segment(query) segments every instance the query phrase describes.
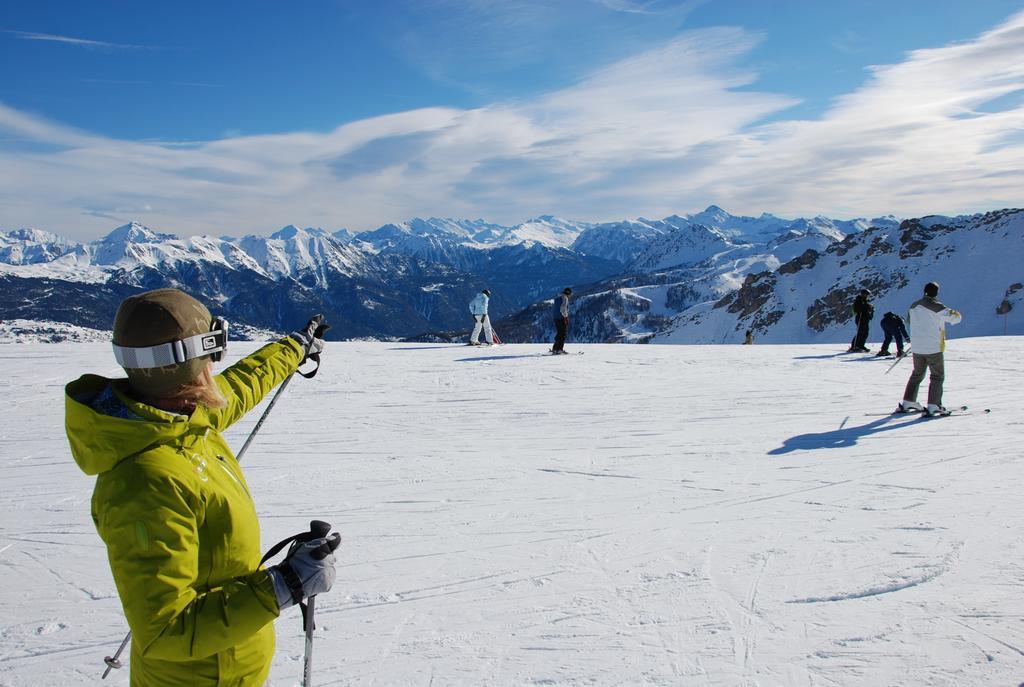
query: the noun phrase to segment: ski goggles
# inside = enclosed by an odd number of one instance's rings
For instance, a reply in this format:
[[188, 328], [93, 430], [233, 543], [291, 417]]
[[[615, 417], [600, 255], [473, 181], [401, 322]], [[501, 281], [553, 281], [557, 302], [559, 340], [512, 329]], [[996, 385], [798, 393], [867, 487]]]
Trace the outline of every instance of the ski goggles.
[[228, 321], [221, 317], [215, 317], [211, 323], [211, 328], [209, 332], [150, 347], [123, 347], [113, 344], [114, 357], [120, 366], [131, 369], [146, 369], [184, 363], [189, 360], [209, 355], [213, 362], [218, 362], [222, 359], [228, 343]]

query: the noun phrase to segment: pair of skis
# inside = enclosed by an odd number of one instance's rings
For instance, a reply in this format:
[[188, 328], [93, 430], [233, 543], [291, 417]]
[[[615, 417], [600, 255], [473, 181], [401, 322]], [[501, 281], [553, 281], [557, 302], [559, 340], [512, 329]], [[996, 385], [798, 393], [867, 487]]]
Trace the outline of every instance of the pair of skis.
[[964, 405], [956, 408], [944, 409], [938, 412], [932, 413], [926, 410], [908, 409], [903, 409], [900, 405], [891, 415], [918, 415], [922, 419], [943, 417], [947, 417], [955, 414], [959, 415], [965, 413], [969, 410], [968, 406]]
[[[902, 415], [917, 416], [921, 419], [929, 419], [953, 416], [968, 415], [972, 413], [967, 405], [963, 405], [958, 407], [946, 410], [945, 412], [930, 414], [924, 411], [914, 409], [906, 410], [898, 409], [890, 413], [867, 413], [868, 416], [888, 416], [897, 417]], [[985, 414], [991, 413], [990, 409], [987, 408], [982, 411]]]
[[[492, 343], [495, 345], [503, 345], [503, 343], [495, 330], [492, 328], [491, 332], [492, 334]], [[479, 345], [471, 342], [466, 345]]]

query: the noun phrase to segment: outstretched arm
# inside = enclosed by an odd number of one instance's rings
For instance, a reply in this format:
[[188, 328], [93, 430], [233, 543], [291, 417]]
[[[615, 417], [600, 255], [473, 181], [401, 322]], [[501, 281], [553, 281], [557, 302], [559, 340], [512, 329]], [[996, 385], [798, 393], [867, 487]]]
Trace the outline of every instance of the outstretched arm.
[[234, 423], [259, 403], [268, 392], [282, 382], [297, 369], [305, 354], [303, 346], [290, 336], [277, 342], [269, 344], [231, 366], [215, 377], [217, 382], [228, 401], [228, 407], [210, 412], [216, 430], [222, 430]]

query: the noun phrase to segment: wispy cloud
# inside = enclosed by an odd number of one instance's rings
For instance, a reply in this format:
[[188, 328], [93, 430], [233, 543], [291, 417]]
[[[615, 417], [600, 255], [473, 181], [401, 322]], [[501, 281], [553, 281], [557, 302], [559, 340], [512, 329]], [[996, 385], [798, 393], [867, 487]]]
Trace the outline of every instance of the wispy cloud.
[[633, 0], [591, 0], [599, 5], [618, 12], [641, 14], [647, 14], [652, 11], [647, 7], [652, 3], [646, 2], [637, 2]]
[[4, 30], [4, 33], [11, 34], [23, 40], [44, 41], [66, 44], [82, 47], [110, 50], [132, 50], [153, 49], [153, 46], [114, 43], [52, 34], [9, 30]]
[[592, 3], [613, 11], [631, 14], [656, 15], [673, 14], [685, 16], [701, 5], [706, 4], [712, 0], [590, 0]]
[[911, 215], [963, 212], [1022, 204], [1024, 111], [1024, 77], [1024, 12], [972, 41], [908, 53], [900, 63], [872, 67], [861, 87], [840, 97], [818, 120], [778, 120], [796, 100], [786, 95], [756, 91], [757, 74], [743, 66], [760, 37], [737, 28], [693, 31], [591, 73], [568, 87], [523, 100], [499, 102], [476, 109], [426, 108], [348, 123], [331, 131], [228, 137], [216, 141], [184, 144], [119, 140], [84, 132], [0, 105], [0, 225], [32, 225], [90, 237], [109, 227], [98, 214], [123, 216], [122, 209], [137, 209], [136, 218], [171, 232], [220, 234], [270, 230], [292, 221], [332, 228], [364, 229], [418, 215], [479, 216], [512, 223], [543, 212], [590, 220], [665, 215], [717, 203], [734, 212], [845, 216]]
[[204, 88], [213, 89], [224, 88], [223, 84], [196, 82], [174, 82], [170, 85], [181, 87], [198, 88]]
[[84, 83], [103, 85], [112, 85], [116, 86], [127, 85], [148, 85], [152, 82], [141, 80], [111, 79], [91, 78], [84, 78], [80, 80]]

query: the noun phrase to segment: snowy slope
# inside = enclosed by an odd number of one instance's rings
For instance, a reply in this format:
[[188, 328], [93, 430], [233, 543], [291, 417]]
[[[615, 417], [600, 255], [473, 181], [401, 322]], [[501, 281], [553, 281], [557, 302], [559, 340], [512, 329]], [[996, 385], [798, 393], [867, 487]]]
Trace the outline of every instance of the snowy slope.
[[850, 305], [857, 292], [865, 286], [873, 291], [876, 313], [872, 341], [881, 335], [876, 323], [886, 311], [905, 313], [910, 304], [920, 297], [924, 284], [931, 280], [941, 283], [940, 300], [964, 313], [964, 321], [949, 333], [956, 337], [1003, 333], [1024, 334], [1024, 210], [1009, 210], [955, 218], [935, 216], [906, 221], [894, 229], [876, 228], [852, 235], [820, 253], [807, 254], [770, 272], [748, 273], [743, 287], [719, 301], [701, 303], [681, 313], [653, 339], [665, 343], [734, 342], [747, 329], [754, 329], [762, 342], [848, 342], [852, 335]]
[[61, 322], [15, 319], [0, 320], [0, 344], [26, 344], [72, 342], [102, 342], [109, 345], [112, 340], [112, 332], [108, 330], [102, 330], [76, 326]]
[[[971, 404], [972, 415], [935, 420], [883, 416], [899, 399], [908, 369], [866, 357], [836, 356], [834, 346], [578, 346], [585, 356], [542, 357], [540, 344], [481, 349], [413, 344], [329, 344], [318, 377], [291, 383], [243, 462], [260, 516], [265, 545], [307, 527], [311, 517], [329, 519], [344, 536], [335, 588], [317, 600], [315, 685], [642, 685], [734, 686], [1016, 685], [1021, 681], [1024, 603], [1019, 495], [1024, 487], [1019, 400], [1022, 337], [954, 340], [947, 354], [947, 402]], [[88, 514], [93, 480], [77, 472], [63, 437], [62, 384], [82, 373], [116, 371], [105, 344], [57, 344], [46, 346], [0, 346], [10, 389], [1, 401], [0, 464], [7, 496], [0, 502], [0, 560], [7, 575], [0, 591], [0, 685], [93, 685], [126, 630], [101, 543]], [[277, 622], [278, 644], [270, 685], [298, 685], [303, 644], [298, 610], [292, 608]], [[226, 435], [238, 448], [260, 414], [258, 408]], [[105, 684], [127, 685], [125, 670]]]

